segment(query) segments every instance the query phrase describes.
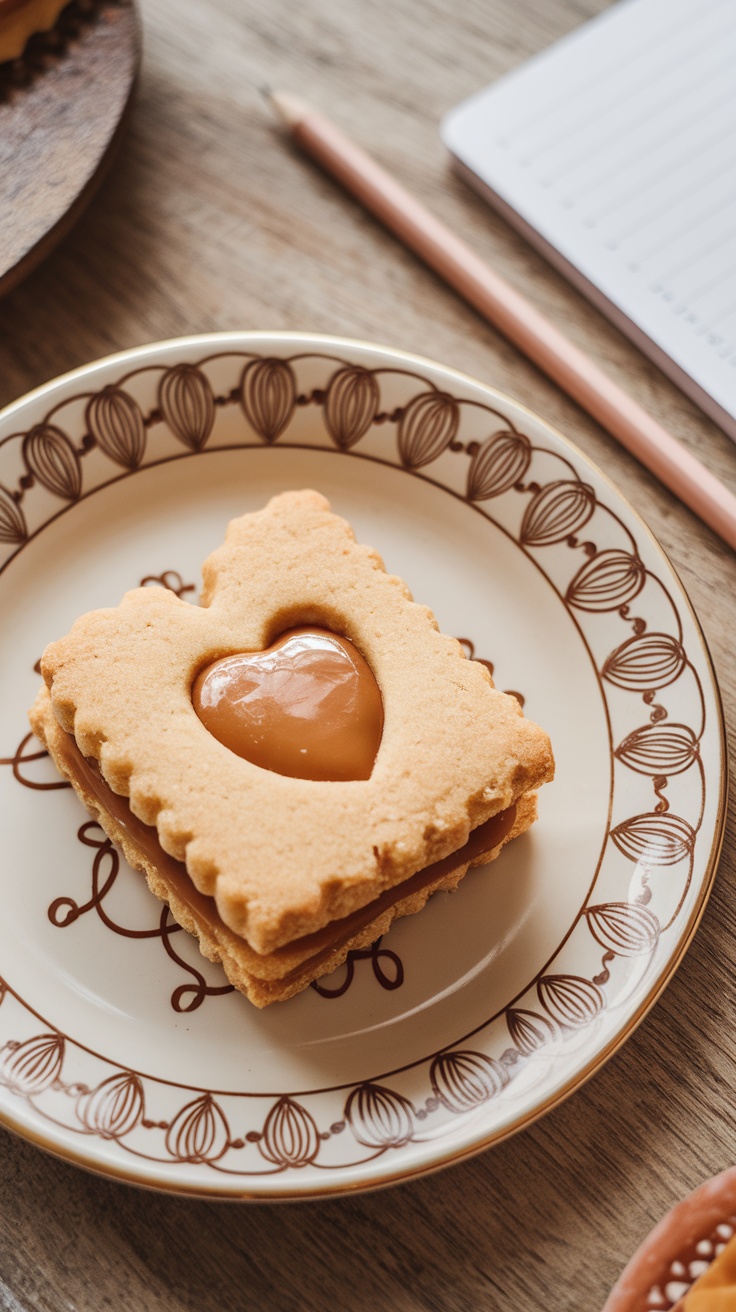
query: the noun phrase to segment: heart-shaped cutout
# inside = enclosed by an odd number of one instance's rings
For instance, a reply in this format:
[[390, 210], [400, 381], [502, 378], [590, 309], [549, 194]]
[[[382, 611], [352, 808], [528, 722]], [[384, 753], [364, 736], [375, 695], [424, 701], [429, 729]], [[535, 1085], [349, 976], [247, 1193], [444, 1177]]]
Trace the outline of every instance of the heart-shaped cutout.
[[330, 781], [369, 779], [381, 740], [383, 725], [383, 703], [375, 677], [364, 658], [351, 641], [327, 630], [302, 627], [284, 633], [268, 648], [259, 652], [241, 652], [218, 659], [200, 672], [192, 688], [192, 701], [198, 717], [213, 736], [234, 753], [269, 771], [296, 778]]

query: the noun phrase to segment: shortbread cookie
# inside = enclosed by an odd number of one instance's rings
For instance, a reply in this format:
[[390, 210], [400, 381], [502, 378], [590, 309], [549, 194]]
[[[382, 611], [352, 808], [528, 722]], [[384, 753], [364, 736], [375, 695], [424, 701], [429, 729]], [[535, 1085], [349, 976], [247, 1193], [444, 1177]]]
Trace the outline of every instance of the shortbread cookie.
[[[473, 831], [498, 816], [503, 832], [481, 855], [494, 850], [533, 819], [532, 790], [553, 776], [549, 738], [523, 716], [515, 698], [496, 692], [485, 666], [468, 660], [457, 640], [440, 634], [430, 610], [413, 602], [404, 582], [387, 574], [377, 553], [356, 543], [352, 532], [318, 493], [308, 491], [277, 496], [262, 510], [231, 522], [225, 544], [205, 562], [202, 604], [198, 608], [163, 590], [142, 588], [127, 594], [117, 608], [89, 613], [43, 654], [42, 671], [51, 697], [40, 696], [31, 721], [58, 764], [111, 833], [186, 927], [198, 932], [205, 954], [221, 958], [233, 982], [263, 1004], [265, 983], [283, 998], [315, 978], [311, 937], [325, 931], [327, 970], [347, 953], [338, 924], [361, 912], [361, 943], [382, 932], [393, 917], [422, 906], [432, 887], [400, 895], [401, 884], [455, 853], [459, 880], [468, 865], [461, 852]], [[297, 704], [289, 708], [295, 736], [284, 757], [272, 757], [275, 721], [257, 717], [296, 678]], [[210, 902], [213, 913], [204, 929], [180, 891], [166, 885], [165, 856], [186, 873], [187, 889]], [[231, 740], [201, 700], [221, 696], [231, 721], [246, 706], [245, 737]], [[296, 778], [299, 758], [316, 759], [320, 737], [328, 741], [326, 773]], [[303, 715], [324, 714], [324, 732], [302, 738], [303, 689], [318, 699]], [[130, 826], [138, 822], [152, 832], [160, 858], [145, 855]], [[361, 737], [361, 765], [355, 768], [350, 744]], [[333, 765], [347, 739], [347, 764]], [[229, 934], [237, 940], [237, 953], [225, 949]], [[86, 762], [92, 776], [82, 779], [78, 762]], [[128, 829], [116, 803], [125, 798]], [[304, 629], [316, 631], [311, 650]]]
[[38, 32], [45, 32], [52, 28], [68, 0], [0, 0], [0, 63], [17, 58], [21, 55], [30, 37]]
[[222, 922], [213, 899], [196, 891], [183, 865], [162, 851], [154, 827], [147, 827], [131, 813], [127, 799], [111, 792], [94, 765], [84, 761], [72, 738], [61, 729], [52, 711], [48, 690], [43, 686], [30, 715], [33, 727], [60, 772], [69, 778], [81, 800], [124, 854], [131, 865], [144, 872], [151, 891], [169, 906], [176, 921], [197, 938], [203, 955], [221, 964], [230, 982], [259, 1007], [294, 996], [311, 982], [341, 966], [351, 950], [367, 947], [387, 931], [395, 919], [421, 910], [433, 891], [454, 890], [470, 867], [493, 860], [509, 841], [526, 831], [536, 818], [536, 793], [527, 793], [512, 809], [513, 815], [499, 814], [496, 835], [492, 833], [493, 820], [475, 830], [465, 848], [417, 874], [380, 897], [369, 906], [269, 954], [258, 954]]

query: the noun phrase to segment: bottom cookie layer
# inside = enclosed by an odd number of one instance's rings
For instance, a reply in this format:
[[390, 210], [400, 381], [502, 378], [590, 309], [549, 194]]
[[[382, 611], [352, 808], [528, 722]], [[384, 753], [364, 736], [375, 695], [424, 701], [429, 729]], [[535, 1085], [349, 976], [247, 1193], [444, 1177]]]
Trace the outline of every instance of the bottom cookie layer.
[[[269, 954], [259, 955], [221, 920], [214, 899], [198, 892], [188, 877], [185, 866], [167, 854], [159, 845], [155, 829], [138, 820], [131, 812], [126, 799], [112, 792], [102, 777], [81, 754], [72, 737], [57, 724], [48, 697], [40, 696], [32, 712], [33, 729], [46, 747], [58, 770], [70, 780], [77, 794], [114, 843], [121, 847], [130, 865], [144, 873], [151, 891], [169, 906], [175, 921], [197, 938], [204, 957], [221, 964], [230, 982], [259, 1008], [289, 998], [342, 965], [350, 951], [367, 947], [388, 930], [395, 919], [422, 910], [433, 891], [455, 890], [470, 866], [490, 862], [499, 854], [503, 846], [530, 827], [536, 817], [536, 794], [524, 794], [511, 809], [480, 828], [465, 849], [418, 873], [391, 891], [387, 906], [385, 896], [360, 912]], [[487, 831], [491, 849], [483, 850], [481, 831]]]

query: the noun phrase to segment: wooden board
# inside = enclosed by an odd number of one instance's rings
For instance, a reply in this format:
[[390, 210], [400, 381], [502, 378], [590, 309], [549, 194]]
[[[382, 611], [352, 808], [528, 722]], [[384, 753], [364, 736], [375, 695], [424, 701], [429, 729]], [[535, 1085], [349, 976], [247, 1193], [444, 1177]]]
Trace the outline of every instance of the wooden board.
[[122, 134], [140, 60], [139, 26], [133, 0], [91, 3], [76, 0], [65, 9], [53, 31], [33, 37], [21, 59], [0, 65], [0, 295], [5, 294], [33, 269], [66, 234], [92, 196], [111, 161]]

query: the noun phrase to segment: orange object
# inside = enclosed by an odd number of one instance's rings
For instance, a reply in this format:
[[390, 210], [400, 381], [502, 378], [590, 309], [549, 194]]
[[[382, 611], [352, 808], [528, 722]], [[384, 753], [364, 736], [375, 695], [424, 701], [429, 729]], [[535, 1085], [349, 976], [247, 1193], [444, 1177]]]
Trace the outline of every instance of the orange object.
[[736, 1312], [736, 1236], [715, 1259], [707, 1271], [701, 1275], [682, 1301], [682, 1312]]
[[45, 32], [52, 28], [68, 0], [0, 0], [0, 62], [18, 58], [22, 53], [29, 38], [39, 32]]
[[731, 1167], [701, 1185], [671, 1209], [644, 1241], [630, 1260], [607, 1299], [602, 1312], [650, 1312], [655, 1308], [668, 1312], [736, 1312], [736, 1167]]
[[736, 497], [697, 459], [521, 295], [482, 261], [475, 253], [336, 126], [297, 97], [282, 92], [268, 93], [270, 100], [300, 146], [562, 388], [728, 544], [736, 549]]

